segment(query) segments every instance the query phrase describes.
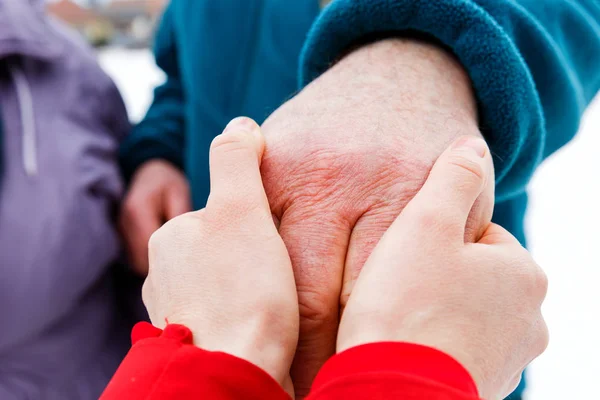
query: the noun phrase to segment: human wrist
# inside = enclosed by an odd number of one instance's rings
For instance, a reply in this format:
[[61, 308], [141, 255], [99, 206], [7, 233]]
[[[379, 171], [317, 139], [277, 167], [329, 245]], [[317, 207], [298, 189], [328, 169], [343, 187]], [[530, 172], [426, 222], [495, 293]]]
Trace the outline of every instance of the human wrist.
[[295, 349], [295, 344], [290, 344], [283, 334], [279, 337], [274, 337], [272, 330], [273, 325], [268, 323], [262, 318], [249, 319], [243, 323], [236, 324], [226, 327], [216, 325], [212, 328], [208, 329], [205, 323], [199, 323], [200, 318], [189, 315], [179, 315], [169, 319], [169, 323], [186, 326], [192, 332], [194, 345], [204, 350], [225, 353], [247, 361], [261, 369], [281, 385], [284, 386], [289, 376], [289, 372]]
[[[327, 71], [305, 88], [303, 92], [318, 92], [310, 95], [310, 101], [319, 103], [315, 107], [336, 109], [336, 102], [343, 102], [346, 109], [353, 107], [357, 116], [363, 115], [380, 120], [385, 118], [380, 135], [391, 137], [402, 148], [407, 149], [406, 154], [399, 154], [399, 158], [412, 158], [417, 150], [422, 156], [419, 160], [428, 162], [422, 167], [427, 170], [446, 147], [459, 136], [468, 135], [482, 137], [478, 124], [476, 99], [467, 73], [453, 55], [440, 46], [414, 38], [391, 38], [364, 45], [349, 53]], [[334, 120], [337, 115], [330, 115]]]
[[397, 90], [398, 103], [409, 99], [416, 105], [434, 102], [438, 109], [455, 116], [458, 121], [477, 124], [477, 104], [469, 76], [457, 59], [447, 50], [440, 45], [417, 37], [409, 38], [387, 38], [360, 46], [340, 60], [338, 64], [340, 70], [347, 71], [354, 76], [361, 76], [365, 83], [369, 82], [387, 86], [389, 90]]

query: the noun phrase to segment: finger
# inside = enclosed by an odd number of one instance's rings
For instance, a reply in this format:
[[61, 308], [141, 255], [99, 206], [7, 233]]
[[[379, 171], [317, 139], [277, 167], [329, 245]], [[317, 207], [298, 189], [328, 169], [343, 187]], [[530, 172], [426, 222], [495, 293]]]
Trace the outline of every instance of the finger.
[[186, 213], [191, 211], [191, 200], [189, 190], [186, 186], [183, 188], [171, 188], [165, 191], [164, 195], [165, 213], [165, 220], [170, 220], [178, 216]]
[[231, 121], [223, 133], [213, 140], [210, 152], [210, 171], [211, 191], [207, 208], [218, 206], [226, 207], [235, 206], [247, 206], [251, 208], [259, 207], [271, 214], [264, 189], [260, 172], [260, 166], [265, 145], [264, 138], [258, 125], [252, 119], [241, 117]]
[[335, 352], [337, 330], [339, 322], [339, 300], [345, 255], [350, 234], [350, 225], [346, 223], [335, 213], [308, 214], [291, 206], [281, 217], [280, 233], [288, 249], [293, 266], [298, 295], [300, 318], [299, 340], [296, 355], [291, 369], [291, 373], [297, 398], [302, 398], [309, 393], [312, 383], [320, 368]]
[[[399, 225], [407, 227], [412, 231], [424, 231], [428, 237], [438, 232], [452, 239], [464, 239], [468, 220], [476, 201], [482, 194], [485, 189], [493, 192], [493, 165], [489, 150], [483, 139], [466, 136], [456, 141], [438, 158], [422, 188], [408, 205], [400, 217]], [[485, 198], [487, 218], [491, 218], [491, 211], [493, 207], [493, 197], [488, 194]]]
[[345, 262], [344, 275], [340, 301], [342, 313], [347, 303], [355, 284], [366, 261], [384, 234], [405, 207], [407, 200], [401, 200], [406, 197], [399, 194], [395, 197], [397, 201], [386, 202], [387, 204], [371, 209], [361, 217], [353, 228], [349, 244]]
[[513, 245], [521, 247], [519, 242], [511, 233], [501, 226], [497, 224], [491, 223], [484, 232], [481, 238], [477, 243], [487, 245]]
[[161, 218], [160, 203], [156, 201], [148, 201], [143, 203], [131, 202], [126, 202], [120, 221], [120, 229], [124, 238], [129, 258], [135, 272], [143, 276], [147, 275], [148, 271], [148, 242], [151, 236], [161, 225]]
[[494, 210], [495, 198], [494, 192], [495, 184], [493, 179], [487, 182], [486, 186], [481, 194], [475, 202], [467, 219], [464, 236], [464, 243], [477, 243], [491, 223]]

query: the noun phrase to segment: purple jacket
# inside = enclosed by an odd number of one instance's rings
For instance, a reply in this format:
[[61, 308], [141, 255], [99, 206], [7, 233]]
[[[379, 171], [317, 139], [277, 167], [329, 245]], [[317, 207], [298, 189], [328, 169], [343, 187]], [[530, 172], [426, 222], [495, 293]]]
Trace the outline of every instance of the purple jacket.
[[118, 237], [113, 224], [113, 215], [123, 191], [116, 160], [118, 144], [129, 128], [126, 110], [117, 89], [96, 63], [92, 51], [74, 34], [47, 18], [43, 12], [43, 0], [0, 0], [0, 163], [0, 400], [41, 399], [46, 400], [97, 399], [126, 351], [127, 335], [116, 320], [116, 306], [108, 267], [119, 255]]

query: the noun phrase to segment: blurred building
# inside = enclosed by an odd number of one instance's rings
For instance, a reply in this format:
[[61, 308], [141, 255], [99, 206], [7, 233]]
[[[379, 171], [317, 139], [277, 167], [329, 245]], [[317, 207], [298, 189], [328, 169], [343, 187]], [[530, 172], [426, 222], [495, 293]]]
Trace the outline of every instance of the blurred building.
[[67, 0], [59, 0], [59, 1], [47, 3], [47, 9], [49, 13], [61, 19], [69, 24], [79, 30], [83, 30], [85, 26], [93, 22], [96, 18], [96, 14], [91, 10], [81, 6], [73, 1]]
[[60, 0], [48, 3], [47, 8], [48, 12], [57, 18], [65, 22], [80, 32], [94, 45], [117, 44], [132, 47], [144, 47], [150, 44], [158, 20], [168, 0], [114, 0], [78, 2], [71, 0]]
[[119, 44], [130, 46], [147, 46], [152, 39], [156, 24], [168, 0], [113, 0], [98, 8], [102, 15], [110, 20], [116, 32], [116, 34], [113, 40]]
[[71, 0], [59, 0], [47, 3], [47, 12], [57, 18], [61, 20], [77, 30], [92, 44], [96, 46], [102, 45], [110, 43], [114, 35], [114, 31], [111, 22], [94, 9], [85, 7]]

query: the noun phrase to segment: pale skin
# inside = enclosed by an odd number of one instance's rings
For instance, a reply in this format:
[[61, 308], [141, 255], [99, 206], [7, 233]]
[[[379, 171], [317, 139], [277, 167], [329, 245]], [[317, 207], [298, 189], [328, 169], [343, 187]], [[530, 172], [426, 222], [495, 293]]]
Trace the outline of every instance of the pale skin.
[[[352, 52], [274, 113], [263, 125], [267, 145], [261, 170], [267, 197], [292, 262], [298, 295], [300, 319], [299, 340], [292, 372], [298, 398], [306, 395], [319, 368], [335, 351], [340, 312], [347, 302], [362, 267], [381, 237], [423, 184], [435, 160], [453, 140], [463, 135], [481, 137], [478, 127], [476, 104], [467, 74], [453, 57], [435, 45], [408, 39], [388, 39], [364, 46]], [[143, 276], [147, 271], [145, 240], [166, 220], [175, 215], [168, 210], [189, 211], [189, 202], [186, 207], [173, 206], [174, 199], [189, 193], [185, 177], [173, 167], [151, 161], [139, 169], [125, 202], [122, 227], [136, 268]], [[481, 236], [492, 215], [493, 185], [491, 181], [475, 204], [465, 229], [465, 241], [476, 242]], [[153, 201], [148, 201], [148, 193], [153, 193]]]
[[153, 323], [162, 328], [167, 322], [184, 324], [192, 329], [196, 344], [207, 350], [224, 351], [250, 361], [261, 367], [282, 384], [289, 373], [298, 335], [298, 304], [291, 264], [286, 248], [274, 224], [262, 183], [259, 168], [264, 150], [264, 139], [257, 124], [248, 119], [233, 120], [228, 129], [212, 143], [210, 157], [211, 179], [211, 193], [205, 209], [173, 219], [153, 234], [149, 242], [149, 273], [143, 288], [143, 297]]
[[[384, 341], [401, 341], [434, 347], [457, 359], [471, 374], [483, 399], [501, 399], [514, 389], [525, 366], [545, 349], [549, 337], [540, 309], [547, 290], [546, 276], [517, 240], [500, 226], [487, 222], [477, 243], [464, 242], [467, 222], [477, 200], [493, 180], [493, 168], [489, 151], [481, 138], [461, 137], [439, 157], [421, 190], [395, 219], [369, 256], [348, 300], [337, 334], [337, 353], [358, 345]], [[177, 217], [158, 230], [150, 240], [150, 269], [143, 291], [145, 303], [154, 324], [163, 328], [166, 322], [184, 324], [192, 330], [195, 345], [205, 349], [229, 353], [254, 363], [284, 386], [288, 384], [299, 332], [297, 284], [289, 255], [272, 218], [259, 167], [264, 160], [265, 141], [258, 126], [248, 119], [237, 119], [214, 141], [211, 151], [211, 193], [206, 209]]]

